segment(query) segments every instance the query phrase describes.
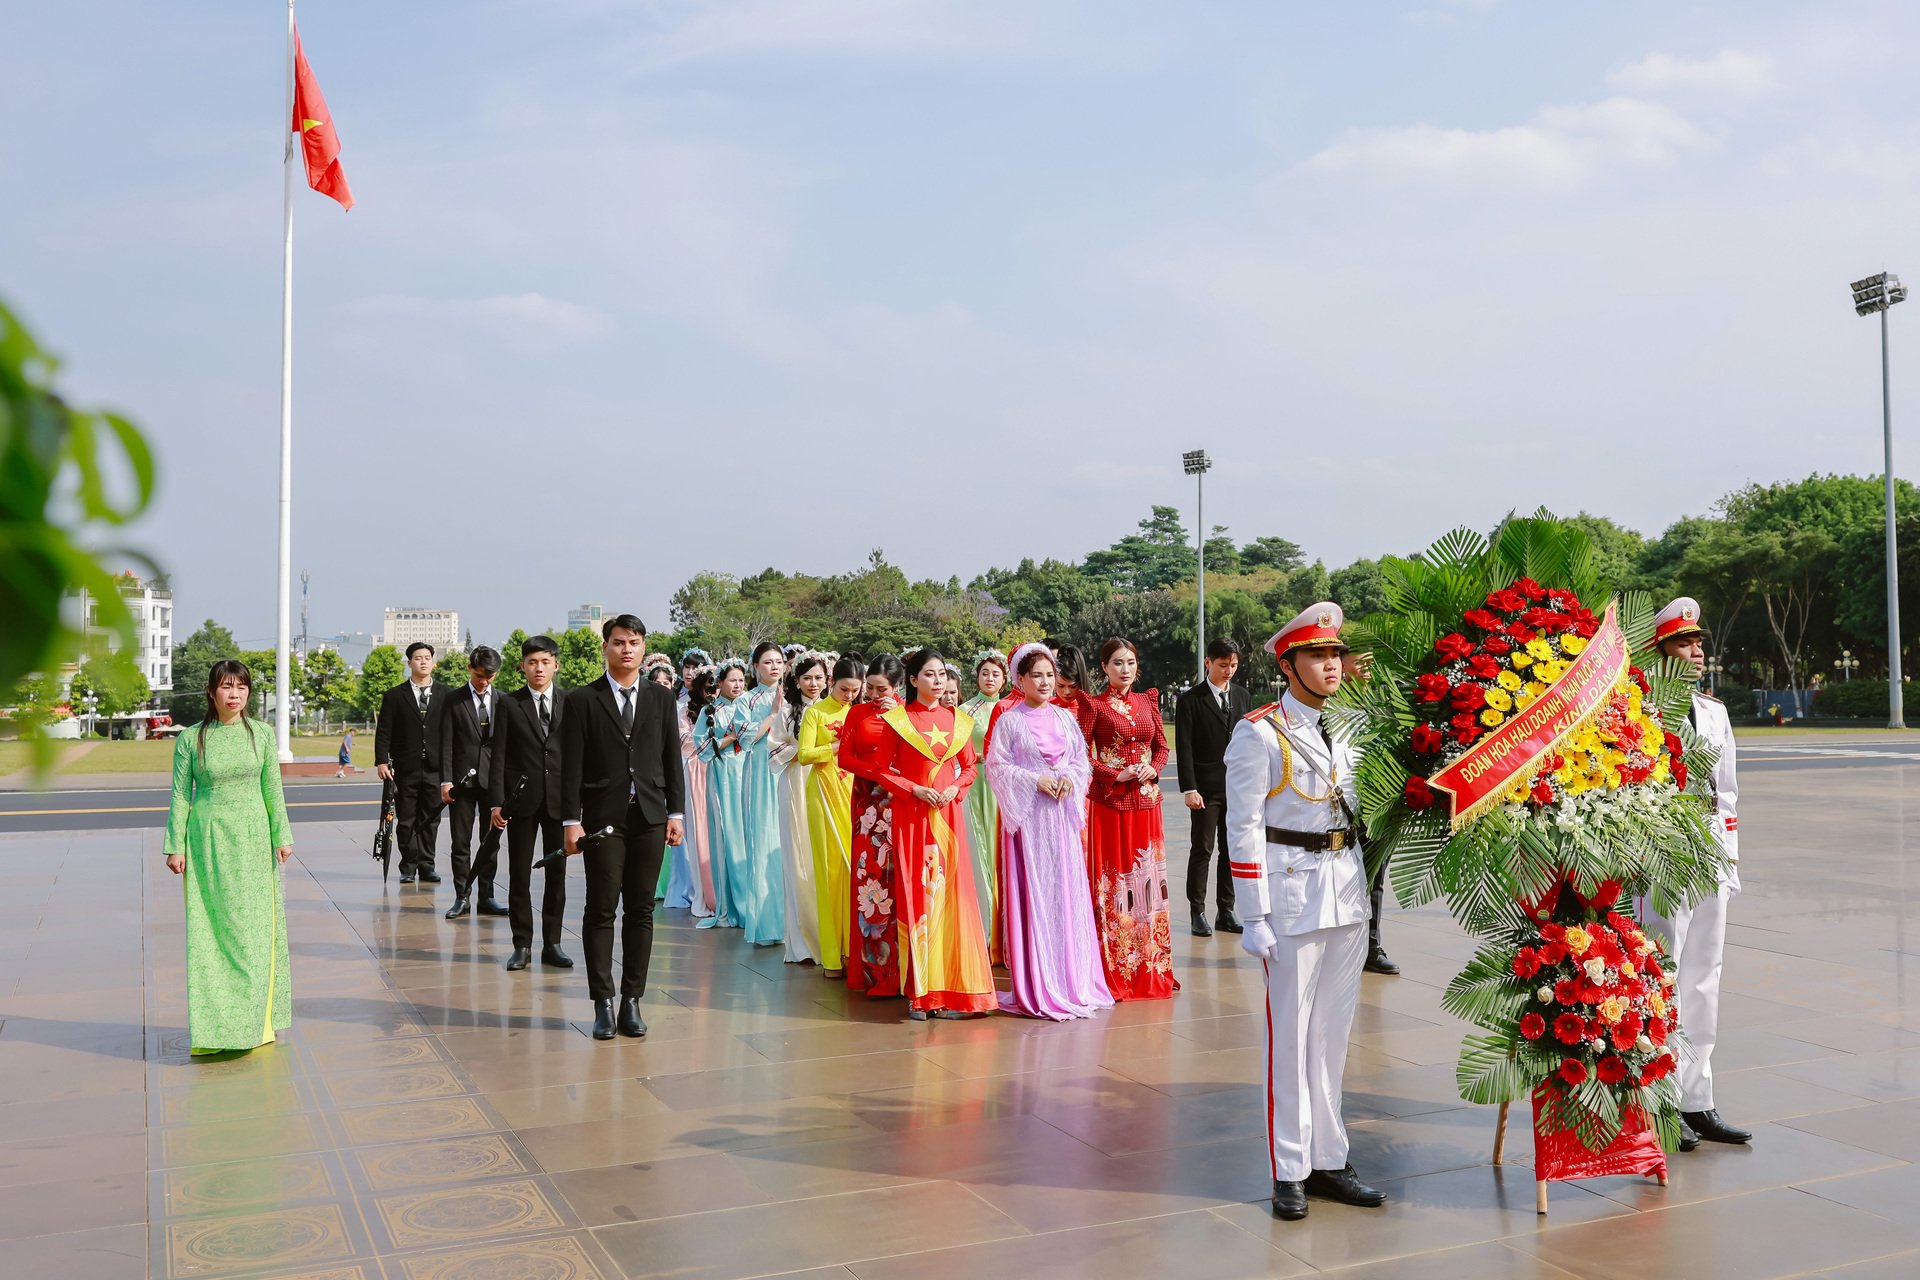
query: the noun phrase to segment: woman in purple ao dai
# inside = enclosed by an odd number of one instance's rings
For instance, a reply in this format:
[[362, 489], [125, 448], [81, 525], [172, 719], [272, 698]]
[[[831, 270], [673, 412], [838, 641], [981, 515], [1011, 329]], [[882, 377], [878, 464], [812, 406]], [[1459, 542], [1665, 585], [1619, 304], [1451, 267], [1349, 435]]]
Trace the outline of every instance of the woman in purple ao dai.
[[1043, 645], [1029, 644], [1016, 651], [1011, 664], [1023, 702], [1001, 713], [990, 735], [985, 767], [1000, 808], [1000, 867], [1005, 959], [1012, 989], [998, 998], [1003, 1012], [1059, 1020], [1085, 1017], [1114, 1004], [1104, 973], [1094, 920], [1083, 841], [1090, 768], [1084, 737], [1070, 714], [1052, 703], [1056, 674], [1052, 657]]

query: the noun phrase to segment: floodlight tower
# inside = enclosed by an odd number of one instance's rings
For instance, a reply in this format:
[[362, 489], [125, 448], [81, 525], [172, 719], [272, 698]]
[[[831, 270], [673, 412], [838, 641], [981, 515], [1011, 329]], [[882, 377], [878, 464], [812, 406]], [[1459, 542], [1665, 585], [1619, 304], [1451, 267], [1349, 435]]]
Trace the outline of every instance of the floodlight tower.
[[1196, 478], [1196, 498], [1197, 600], [1197, 639], [1198, 681], [1206, 681], [1205, 593], [1205, 569], [1204, 548], [1207, 529], [1204, 519], [1204, 474], [1211, 468], [1211, 461], [1203, 449], [1183, 452], [1183, 471]]
[[1882, 363], [1885, 523], [1889, 665], [1889, 728], [1904, 729], [1901, 647], [1898, 593], [1895, 492], [1890, 407], [1887, 312], [1891, 306], [1906, 300], [1907, 290], [1893, 274], [1881, 272], [1850, 284], [1857, 315], [1879, 314]]

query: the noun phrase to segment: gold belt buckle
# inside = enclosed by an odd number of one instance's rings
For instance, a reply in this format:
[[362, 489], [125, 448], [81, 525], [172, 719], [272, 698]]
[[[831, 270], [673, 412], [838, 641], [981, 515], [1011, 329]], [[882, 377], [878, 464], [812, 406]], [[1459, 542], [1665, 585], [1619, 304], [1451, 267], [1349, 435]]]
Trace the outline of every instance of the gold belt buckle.
[[1328, 833], [1327, 852], [1337, 852], [1343, 850], [1346, 846], [1347, 834], [1346, 830], [1340, 829]]

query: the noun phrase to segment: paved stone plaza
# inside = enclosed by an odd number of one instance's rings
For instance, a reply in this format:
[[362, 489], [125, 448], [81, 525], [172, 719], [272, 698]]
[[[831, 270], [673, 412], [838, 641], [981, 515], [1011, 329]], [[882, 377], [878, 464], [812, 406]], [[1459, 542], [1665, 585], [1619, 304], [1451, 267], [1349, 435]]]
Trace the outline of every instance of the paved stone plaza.
[[[1394, 1198], [1378, 1212], [1317, 1203], [1301, 1224], [1269, 1219], [1260, 1097], [1257, 971], [1227, 935], [1197, 941], [1176, 918], [1181, 995], [1068, 1026], [1009, 1019], [908, 1023], [902, 1003], [849, 1000], [841, 986], [667, 912], [642, 1041], [591, 1042], [583, 968], [507, 973], [505, 919], [442, 920], [450, 895], [383, 884], [364, 851], [371, 823], [302, 822], [287, 876], [296, 1022], [281, 1043], [233, 1061], [188, 1061], [179, 885], [161, 864], [157, 829], [0, 836], [0, 1276], [79, 1280], [193, 1276], [411, 1280], [660, 1277], [1188, 1277], [1204, 1280], [1329, 1273], [1354, 1280], [1824, 1276], [1879, 1280], [1920, 1276], [1920, 874], [1918, 748], [1889, 740], [1867, 756], [1820, 743], [1743, 759], [1742, 875], [1726, 969], [1718, 1093], [1725, 1115], [1758, 1131], [1754, 1146], [1675, 1155], [1670, 1187], [1623, 1177], [1552, 1186], [1549, 1218], [1536, 1218], [1527, 1123], [1516, 1124], [1504, 1169], [1490, 1165], [1494, 1113], [1459, 1103], [1452, 1077], [1461, 1027], [1439, 1010], [1439, 991], [1471, 950], [1441, 910], [1394, 914], [1386, 939], [1405, 976], [1366, 979], [1346, 1084], [1356, 1167]], [[1185, 814], [1168, 810], [1170, 865], [1185, 866]], [[582, 891], [576, 864], [568, 916], [577, 923]]]

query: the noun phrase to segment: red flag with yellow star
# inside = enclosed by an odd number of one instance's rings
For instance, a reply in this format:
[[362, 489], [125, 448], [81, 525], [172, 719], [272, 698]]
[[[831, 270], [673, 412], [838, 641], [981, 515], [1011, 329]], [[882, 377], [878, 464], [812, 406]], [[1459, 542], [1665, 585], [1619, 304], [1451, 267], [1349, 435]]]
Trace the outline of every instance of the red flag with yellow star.
[[295, 35], [295, 79], [292, 130], [299, 134], [310, 188], [334, 199], [345, 209], [350, 209], [354, 201], [339, 158], [340, 143], [324, 98], [306, 59], [296, 30]]

